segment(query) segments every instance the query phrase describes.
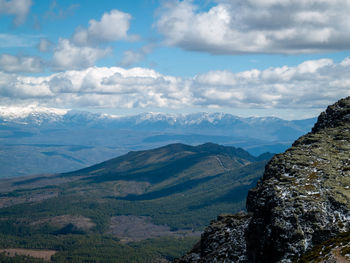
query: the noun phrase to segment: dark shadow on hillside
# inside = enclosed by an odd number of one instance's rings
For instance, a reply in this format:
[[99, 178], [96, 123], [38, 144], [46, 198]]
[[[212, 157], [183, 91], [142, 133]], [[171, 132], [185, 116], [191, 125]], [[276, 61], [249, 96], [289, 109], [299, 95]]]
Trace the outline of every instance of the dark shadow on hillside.
[[222, 175], [220, 173], [219, 175], [213, 176], [197, 179], [190, 180], [180, 184], [157, 191], [152, 192], [140, 195], [129, 195], [123, 198], [116, 198], [119, 199], [131, 201], [138, 200], [150, 200], [154, 199], [168, 196], [174, 194], [190, 190], [203, 183], [207, 182], [220, 176]]
[[220, 197], [213, 200], [207, 200], [201, 204], [200, 205], [192, 206], [189, 207], [190, 210], [195, 210], [203, 208], [217, 204], [228, 202], [234, 202], [238, 203], [242, 201], [245, 201], [247, 197], [248, 191], [254, 187], [259, 179], [255, 178], [250, 184], [236, 187], [232, 189], [228, 192]]
[[176, 175], [192, 166], [199, 162], [209, 155], [204, 153], [200, 153], [193, 156], [188, 156], [179, 160], [174, 161], [170, 163], [169, 162], [152, 164], [143, 166], [137, 169], [134, 169], [123, 172], [115, 172], [111, 170], [101, 174], [97, 176], [88, 177], [83, 179], [91, 183], [99, 183], [108, 181], [121, 180], [131, 180], [145, 181], [154, 184], [158, 183]]

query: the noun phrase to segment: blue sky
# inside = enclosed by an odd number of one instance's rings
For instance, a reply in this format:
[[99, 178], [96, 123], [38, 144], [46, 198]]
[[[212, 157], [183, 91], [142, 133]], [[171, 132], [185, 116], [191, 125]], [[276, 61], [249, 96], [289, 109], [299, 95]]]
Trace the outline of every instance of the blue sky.
[[122, 114], [131, 114], [148, 111], [185, 113], [199, 111], [221, 111], [243, 116], [261, 116], [272, 115], [288, 119], [298, 119], [315, 116], [329, 104], [350, 94], [350, 61], [349, 57], [350, 37], [350, 1], [300, 0], [259, 0], [231, 1], [227, 0], [205, 1], [152, 0], [122, 1], [93, 0], [78, 1], [0, 0], [0, 107], [24, 107], [31, 106], [76, 109]]

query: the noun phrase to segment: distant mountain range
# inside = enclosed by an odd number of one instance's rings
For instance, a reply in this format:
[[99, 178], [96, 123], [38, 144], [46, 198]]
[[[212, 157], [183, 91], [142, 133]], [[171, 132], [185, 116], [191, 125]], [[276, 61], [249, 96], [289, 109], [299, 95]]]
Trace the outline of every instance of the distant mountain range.
[[[77, 126], [125, 128], [140, 128], [146, 130], [151, 130], [168, 129], [173, 130], [186, 128], [186, 131], [200, 131], [210, 134], [217, 134], [211, 129], [220, 129], [225, 134], [230, 135], [234, 134], [255, 137], [257, 131], [251, 130], [252, 125], [258, 129], [264, 128], [267, 134], [259, 134], [265, 139], [279, 139], [282, 137], [288, 138], [298, 132], [305, 129], [304, 125], [314, 124], [316, 118], [289, 121], [274, 117], [252, 117], [246, 118], [240, 117], [226, 113], [209, 113], [203, 112], [187, 114], [144, 113], [131, 116], [119, 116], [81, 111], [69, 110], [59, 110], [48, 108], [32, 108], [32, 111], [29, 110], [17, 112], [0, 109], [0, 124], [10, 124], [25, 125], [35, 127], [47, 128], [60, 127], [71, 128]], [[285, 128], [288, 134], [275, 134], [279, 128]], [[226, 130], [233, 128], [235, 130]]]
[[2, 168], [0, 177], [5, 177], [41, 173], [47, 173], [62, 172], [82, 168], [126, 153], [132, 150], [139, 150], [150, 149], [172, 143], [183, 143], [196, 145], [207, 142], [219, 143], [224, 145], [240, 147], [257, 156], [265, 152], [279, 153], [289, 147], [293, 141], [306, 132], [310, 130], [316, 119], [288, 121], [273, 117], [258, 117], [244, 118], [224, 113], [165, 114], [161, 113], [145, 113], [133, 116], [116, 116], [104, 114], [79, 111], [71, 111], [59, 109], [31, 107], [27, 108], [2, 108], [0, 110], [0, 164]]

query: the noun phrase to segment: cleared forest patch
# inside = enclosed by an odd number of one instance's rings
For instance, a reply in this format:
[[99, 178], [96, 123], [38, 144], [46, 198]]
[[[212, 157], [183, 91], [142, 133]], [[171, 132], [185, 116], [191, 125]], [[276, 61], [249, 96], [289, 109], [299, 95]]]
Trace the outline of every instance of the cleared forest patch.
[[41, 219], [37, 221], [31, 223], [31, 225], [38, 225], [47, 223], [54, 226], [63, 227], [68, 224], [72, 224], [78, 228], [84, 230], [89, 230], [93, 227], [95, 226], [95, 225], [90, 218], [85, 217], [81, 216], [67, 215], [60, 215], [62, 216], [58, 216], [47, 218]]
[[6, 256], [11, 257], [15, 257], [16, 255], [27, 256], [31, 257], [38, 258], [48, 261], [51, 261], [51, 256], [52, 256], [58, 251], [50, 250], [41, 250], [23, 249], [13, 248], [10, 248], [6, 249], [0, 249], [0, 253], [5, 253]]
[[196, 232], [189, 230], [185, 230], [171, 231], [170, 226], [160, 225], [156, 225], [152, 223], [150, 217], [142, 216], [124, 215], [122, 216], [116, 216], [112, 217], [110, 223], [110, 227], [108, 233], [113, 235], [119, 238], [121, 242], [128, 242], [145, 240], [146, 239], [167, 236], [183, 237], [190, 236], [200, 236], [200, 232]]

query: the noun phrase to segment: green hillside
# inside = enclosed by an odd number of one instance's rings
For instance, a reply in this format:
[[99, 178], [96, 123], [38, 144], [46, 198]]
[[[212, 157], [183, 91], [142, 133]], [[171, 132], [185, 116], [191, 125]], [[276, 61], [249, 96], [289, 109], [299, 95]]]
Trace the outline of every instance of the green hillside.
[[[208, 143], [196, 147], [180, 144], [174, 144], [152, 150], [132, 152], [120, 157], [74, 172], [62, 174], [3, 180], [0, 187], [0, 248], [17, 248], [44, 249], [57, 251], [51, 260], [59, 262], [161, 262], [183, 254], [199, 237], [200, 232], [207, 223], [221, 213], [234, 212], [244, 209], [247, 190], [254, 186], [261, 175], [267, 160], [272, 155], [266, 155], [256, 158], [243, 150], [232, 147], [226, 147]], [[20, 263], [24, 258], [17, 257]], [[16, 259], [5, 257], [8, 261]]]

